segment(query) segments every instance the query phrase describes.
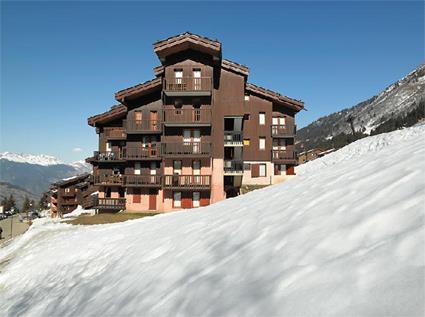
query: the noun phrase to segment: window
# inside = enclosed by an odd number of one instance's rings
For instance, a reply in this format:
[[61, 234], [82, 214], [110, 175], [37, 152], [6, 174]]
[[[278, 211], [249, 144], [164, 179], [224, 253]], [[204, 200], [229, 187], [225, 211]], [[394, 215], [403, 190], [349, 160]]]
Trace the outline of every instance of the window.
[[244, 147], [245, 146], [249, 146], [250, 144], [250, 139], [244, 139], [243, 142]]
[[201, 163], [199, 160], [194, 160], [192, 163], [193, 176], [194, 175], [200, 175], [200, 171]]
[[249, 95], [245, 95], [244, 98], [245, 101], [249, 101], [250, 100], [250, 96]]
[[112, 145], [110, 141], [109, 140], [106, 144], [106, 152], [111, 152], [112, 150]]
[[140, 175], [141, 173], [141, 164], [140, 162], [136, 162], [135, 164], [135, 168], [134, 173], [136, 175]]
[[259, 115], [259, 124], [261, 125], [265, 125], [265, 114], [264, 112], [260, 112]]
[[194, 90], [201, 90], [201, 69], [193, 69], [193, 75], [194, 79], [193, 86]]
[[65, 193], [69, 193], [70, 192], [70, 188], [65, 188]]
[[173, 195], [173, 207], [181, 207], [181, 192], [174, 192]]
[[259, 149], [261, 150], [265, 150], [265, 148], [266, 138], [264, 137], [260, 137], [259, 140]]
[[195, 207], [199, 207], [200, 205], [200, 192], [193, 192], [192, 201], [192, 206]]
[[175, 78], [175, 83], [178, 84], [182, 84], [183, 70], [181, 69], [176, 69], [174, 70]]
[[262, 177], [266, 177], [266, 164], [259, 164], [259, 176]]
[[181, 175], [182, 161], [178, 160], [174, 160], [173, 163], [173, 174], [176, 175]]
[[137, 123], [142, 121], [142, 111], [139, 110], [134, 112], [134, 116], [136, 123]]
[[279, 118], [277, 117], [273, 117], [272, 120], [272, 125], [278, 125], [279, 123]]

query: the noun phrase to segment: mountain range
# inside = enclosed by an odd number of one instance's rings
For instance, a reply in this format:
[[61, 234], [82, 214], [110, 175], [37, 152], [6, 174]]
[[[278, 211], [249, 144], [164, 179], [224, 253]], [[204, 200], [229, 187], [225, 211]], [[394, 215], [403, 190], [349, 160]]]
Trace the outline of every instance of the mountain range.
[[64, 163], [52, 156], [44, 155], [20, 154], [8, 152], [0, 153], [0, 177], [2, 195], [3, 197], [6, 190], [16, 196], [28, 196], [33, 195], [32, 199], [41, 197], [42, 193], [48, 190], [51, 183], [58, 181], [58, 180], [91, 171], [91, 166], [84, 161], [78, 161], [70, 164]]
[[307, 126], [297, 131], [297, 150], [306, 150], [317, 147], [327, 148], [336, 147], [341, 147], [331, 141], [340, 136], [344, 138], [348, 135], [354, 134], [358, 134], [357, 138], [379, 132], [388, 132], [403, 126], [406, 121], [413, 123], [423, 118], [425, 95], [425, 64], [418, 67], [407, 75], [389, 86], [377, 95], [370, 98], [350, 108], [347, 108], [318, 119]]

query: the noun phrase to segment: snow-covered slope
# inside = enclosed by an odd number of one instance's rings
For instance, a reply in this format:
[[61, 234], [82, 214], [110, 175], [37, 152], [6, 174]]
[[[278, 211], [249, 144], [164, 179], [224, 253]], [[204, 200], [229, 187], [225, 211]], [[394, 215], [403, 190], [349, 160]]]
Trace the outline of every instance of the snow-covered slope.
[[63, 162], [52, 156], [42, 154], [38, 155], [26, 154], [20, 154], [8, 152], [3, 152], [5, 153], [0, 153], [0, 160], [2, 159], [15, 162], [33, 164], [45, 166], [53, 165], [64, 164]]
[[0, 251], [0, 316], [225, 316], [423, 316], [425, 312], [424, 264], [425, 145], [425, 127], [421, 126], [361, 140], [341, 150], [298, 168], [299, 176], [282, 184], [259, 190], [203, 208], [115, 224], [86, 227], [47, 222], [35, 224], [28, 232]]

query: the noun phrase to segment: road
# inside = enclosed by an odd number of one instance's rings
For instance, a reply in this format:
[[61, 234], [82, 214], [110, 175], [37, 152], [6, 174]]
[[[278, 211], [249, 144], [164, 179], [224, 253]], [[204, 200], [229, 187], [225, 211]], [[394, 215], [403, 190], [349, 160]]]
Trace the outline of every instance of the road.
[[23, 233], [27, 230], [29, 226], [28, 223], [24, 222], [20, 222], [19, 219], [18, 215], [14, 215], [14, 216], [8, 218], [0, 221], [0, 226], [3, 230], [2, 235], [2, 239], [0, 240], [0, 244], [2, 244], [7, 241], [14, 237]]

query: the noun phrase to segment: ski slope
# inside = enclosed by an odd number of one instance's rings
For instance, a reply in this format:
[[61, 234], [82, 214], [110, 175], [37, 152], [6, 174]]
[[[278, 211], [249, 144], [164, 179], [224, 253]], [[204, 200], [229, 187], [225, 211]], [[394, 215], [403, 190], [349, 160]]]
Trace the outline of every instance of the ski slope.
[[203, 208], [114, 224], [86, 227], [55, 223], [50, 220], [39, 220], [28, 232], [0, 251], [0, 316], [300, 316], [423, 316], [425, 312], [424, 279], [425, 125], [360, 140], [334, 153], [299, 167], [298, 176], [284, 183], [259, 190]]

